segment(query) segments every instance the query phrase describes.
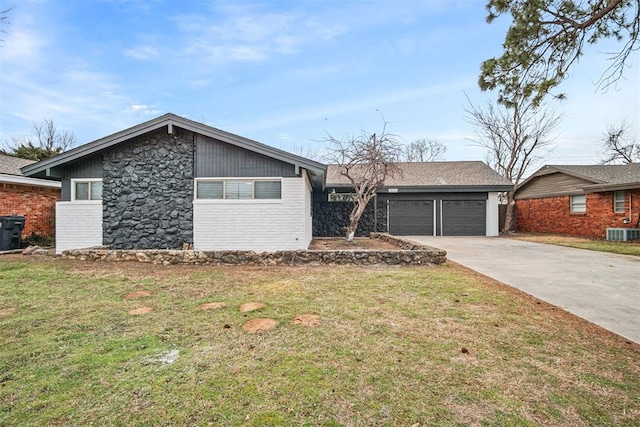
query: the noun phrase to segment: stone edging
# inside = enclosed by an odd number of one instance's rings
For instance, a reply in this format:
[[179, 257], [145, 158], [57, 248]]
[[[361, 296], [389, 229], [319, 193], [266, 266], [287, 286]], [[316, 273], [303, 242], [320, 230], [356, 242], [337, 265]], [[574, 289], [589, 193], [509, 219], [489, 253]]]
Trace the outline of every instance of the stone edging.
[[129, 261], [167, 265], [174, 264], [209, 265], [344, 265], [348, 264], [361, 265], [418, 265], [441, 264], [446, 262], [446, 251], [412, 243], [392, 236], [377, 234], [371, 238], [380, 238], [397, 245], [402, 242], [413, 249], [387, 250], [302, 250], [267, 252], [257, 253], [253, 251], [207, 251], [185, 250], [122, 250], [100, 249], [67, 250], [63, 252], [62, 257], [66, 259], [114, 262]]

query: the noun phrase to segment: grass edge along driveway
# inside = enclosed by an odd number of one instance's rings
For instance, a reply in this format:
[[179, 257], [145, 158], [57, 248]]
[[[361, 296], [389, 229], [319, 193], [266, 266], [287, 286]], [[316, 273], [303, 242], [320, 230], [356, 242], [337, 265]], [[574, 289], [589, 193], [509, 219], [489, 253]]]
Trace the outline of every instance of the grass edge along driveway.
[[[3, 257], [0, 262], [0, 425], [166, 425], [422, 425], [598, 425], [640, 425], [640, 347], [557, 308], [456, 265], [405, 268], [303, 267], [199, 267], [88, 263], [36, 258]], [[241, 326], [256, 318], [275, 319], [276, 329], [250, 335]], [[302, 326], [290, 322], [302, 313], [320, 316], [317, 326]], [[263, 302], [264, 308], [242, 313], [239, 307], [246, 302]], [[225, 303], [213, 310], [198, 310], [202, 303]]]

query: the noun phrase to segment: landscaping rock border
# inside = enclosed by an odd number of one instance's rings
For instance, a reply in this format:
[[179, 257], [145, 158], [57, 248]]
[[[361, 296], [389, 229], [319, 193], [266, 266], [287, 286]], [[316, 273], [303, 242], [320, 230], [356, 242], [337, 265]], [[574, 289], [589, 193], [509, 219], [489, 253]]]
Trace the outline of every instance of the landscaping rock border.
[[420, 265], [441, 264], [446, 262], [446, 251], [422, 245], [382, 233], [372, 233], [372, 238], [379, 238], [399, 246], [399, 250], [304, 250], [265, 252], [257, 253], [253, 251], [208, 251], [186, 250], [117, 250], [100, 248], [96, 249], [68, 250], [63, 252], [62, 257], [66, 259], [113, 262], [130, 261], [167, 265], [176, 264], [207, 265], [345, 265], [349, 264], [358, 265]]

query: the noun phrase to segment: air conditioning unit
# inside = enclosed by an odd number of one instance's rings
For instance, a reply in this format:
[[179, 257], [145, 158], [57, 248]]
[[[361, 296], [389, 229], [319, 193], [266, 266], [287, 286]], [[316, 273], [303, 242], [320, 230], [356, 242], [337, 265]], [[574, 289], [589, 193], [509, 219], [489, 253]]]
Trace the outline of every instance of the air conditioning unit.
[[634, 228], [606, 228], [606, 239], [610, 241], [621, 241], [640, 240], [640, 229]]

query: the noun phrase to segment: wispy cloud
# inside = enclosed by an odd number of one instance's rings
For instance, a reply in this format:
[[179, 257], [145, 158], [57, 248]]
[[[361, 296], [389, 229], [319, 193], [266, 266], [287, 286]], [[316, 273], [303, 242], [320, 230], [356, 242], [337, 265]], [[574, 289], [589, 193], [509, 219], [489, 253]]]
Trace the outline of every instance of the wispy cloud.
[[149, 45], [140, 45], [134, 47], [130, 49], [125, 50], [125, 55], [134, 59], [142, 61], [148, 61], [156, 58], [160, 56], [160, 54], [157, 47]]
[[304, 45], [320, 40], [329, 40], [345, 32], [344, 26], [330, 24], [320, 25], [310, 17], [298, 11], [282, 12], [268, 12], [256, 5], [223, 3], [218, 5], [211, 15], [178, 15], [173, 18], [185, 37], [184, 51], [187, 55], [207, 58], [210, 62], [223, 63], [238, 61], [263, 61], [275, 55], [289, 55], [299, 53]]
[[155, 116], [161, 113], [161, 110], [157, 109], [153, 106], [151, 106], [144, 104], [134, 104], [129, 107], [132, 111], [137, 113], [142, 116]]

